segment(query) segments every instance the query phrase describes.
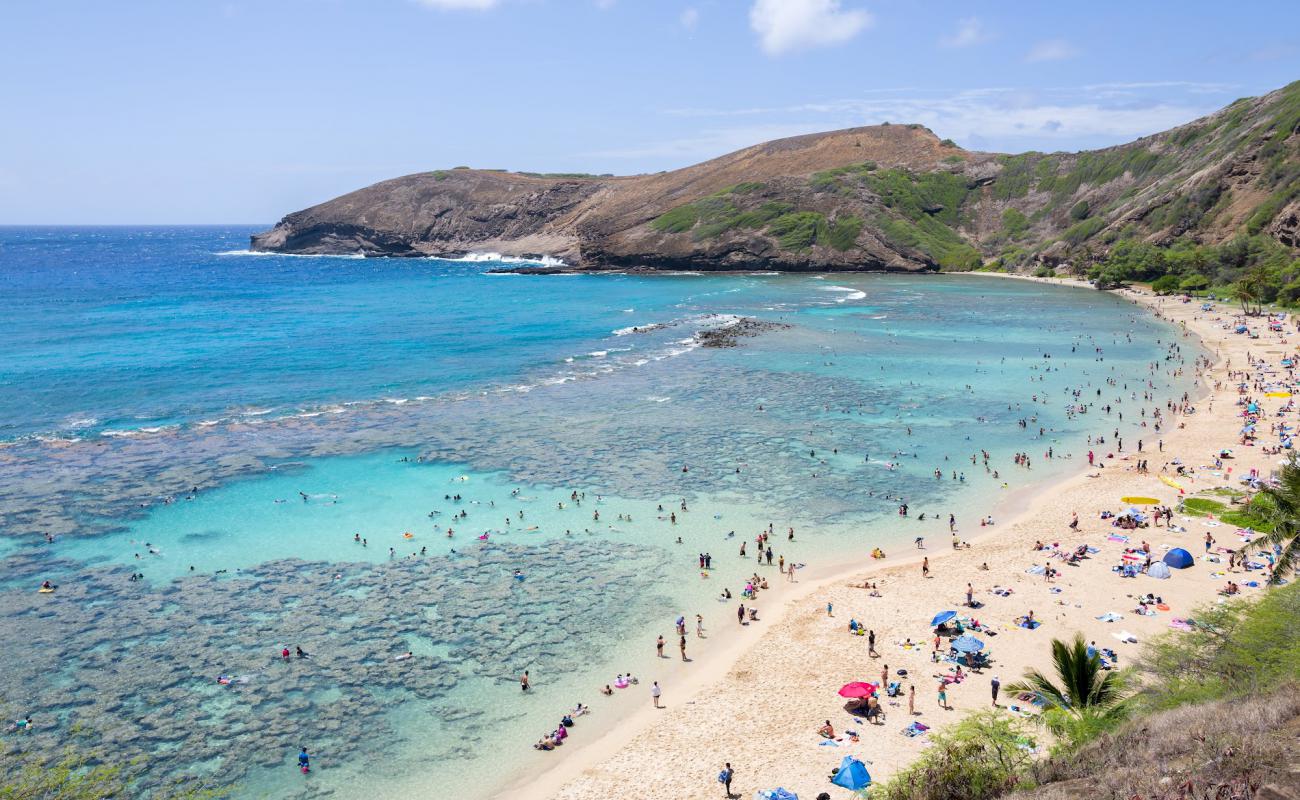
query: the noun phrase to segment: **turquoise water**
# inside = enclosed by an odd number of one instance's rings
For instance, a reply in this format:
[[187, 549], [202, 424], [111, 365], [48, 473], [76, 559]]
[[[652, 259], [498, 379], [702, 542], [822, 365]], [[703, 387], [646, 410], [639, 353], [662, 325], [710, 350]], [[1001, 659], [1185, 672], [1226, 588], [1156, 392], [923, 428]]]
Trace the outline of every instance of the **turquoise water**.
[[[141, 790], [179, 774], [200, 775], [246, 796], [418, 796], [435, 779], [455, 796], [477, 797], [564, 754], [537, 754], [528, 746], [578, 700], [598, 709], [593, 725], [610, 724], [645, 692], [601, 698], [592, 690], [620, 672], [677, 677], [647, 651], [679, 613], [721, 628], [736, 610], [716, 597], [756, 570], [752, 537], [772, 525], [775, 555], [819, 569], [863, 563], [873, 545], [892, 548], [920, 534], [944, 542], [950, 512], [965, 531], [1010, 493], [1080, 466], [1086, 435], [1155, 441], [1139, 412], [1187, 389], [1167, 376], [1173, 332], [1110, 294], [967, 276], [666, 275], [502, 276], [484, 274], [490, 263], [239, 255], [250, 229], [0, 229], [0, 306], [10, 325], [0, 327], [0, 543], [0, 710], [49, 718], [30, 746], [78, 745], [110, 758], [147, 757]], [[702, 347], [699, 332], [728, 329], [742, 316], [781, 324], [722, 348]], [[299, 745], [317, 752], [317, 768], [306, 780], [292, 768]], [[279, 661], [284, 647], [302, 646], [311, 659]], [[515, 680], [529, 668], [537, 689], [523, 696]], [[53, 596], [30, 591], [43, 578], [61, 586]], [[691, 639], [692, 655], [708, 655], [709, 641]], [[700, 552], [714, 556], [706, 578], [697, 567]], [[1030, 454], [1032, 470], [1012, 464], [1015, 452]], [[501, 773], [502, 752], [518, 772]]]

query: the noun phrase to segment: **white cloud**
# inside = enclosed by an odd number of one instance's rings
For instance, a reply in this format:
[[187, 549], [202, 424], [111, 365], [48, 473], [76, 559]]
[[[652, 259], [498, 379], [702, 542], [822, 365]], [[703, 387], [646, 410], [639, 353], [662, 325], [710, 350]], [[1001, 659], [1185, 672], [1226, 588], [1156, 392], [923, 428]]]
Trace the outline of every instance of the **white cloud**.
[[1077, 56], [1080, 52], [1078, 48], [1063, 39], [1054, 39], [1037, 42], [1030, 50], [1024, 59], [1029, 63], [1064, 60]]
[[749, 15], [752, 29], [758, 34], [761, 47], [770, 56], [801, 49], [841, 44], [854, 37], [873, 23], [873, 16], [864, 10], [842, 9], [840, 0], [755, 0]]
[[697, 9], [690, 7], [682, 11], [680, 18], [680, 22], [683, 28], [689, 31], [693, 31], [697, 27], [699, 19], [699, 13]]
[[819, 101], [783, 106], [722, 108], [674, 108], [661, 112], [668, 116], [699, 121], [702, 125], [687, 136], [594, 154], [608, 158], [655, 159], [677, 165], [692, 163], [774, 138], [879, 123], [921, 123], [943, 138], [952, 138], [968, 148], [1008, 152], [1029, 150], [1072, 150], [1118, 144], [1183, 124], [1218, 109], [1240, 88], [1229, 85], [1173, 81], [1121, 84], [1101, 84], [1031, 90], [997, 87], [938, 93], [913, 89], [879, 89], [854, 98]]
[[489, 10], [499, 5], [499, 0], [416, 0], [419, 4], [440, 10]]
[[990, 38], [979, 19], [974, 17], [960, 20], [956, 33], [940, 39], [940, 44], [945, 47], [958, 48], [972, 46], [986, 41]]

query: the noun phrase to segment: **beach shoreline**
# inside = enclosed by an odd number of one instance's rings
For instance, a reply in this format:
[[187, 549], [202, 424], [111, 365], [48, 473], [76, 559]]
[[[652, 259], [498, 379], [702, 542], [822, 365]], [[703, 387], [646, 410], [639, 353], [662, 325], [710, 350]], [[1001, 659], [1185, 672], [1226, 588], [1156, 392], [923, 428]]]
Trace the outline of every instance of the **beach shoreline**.
[[[550, 797], [572, 799], [614, 796], [638, 785], [689, 797], [705, 794], [706, 777], [727, 759], [746, 774], [738, 774], [738, 783], [756, 788], [778, 785], [799, 786], [799, 776], [808, 768], [789, 769], [790, 763], [810, 761], [787, 750], [788, 758], [774, 762], [772, 753], [784, 750], [776, 740], [784, 735], [779, 726], [766, 731], [748, 731], [740, 724], [729, 732], [700, 722], [710, 718], [709, 707], [718, 712], [746, 693], [747, 681], [781, 682], [780, 676], [754, 677], [764, 670], [765, 654], [806, 648], [811, 637], [828, 642], [847, 624], [848, 614], [837, 615], [828, 632], [822, 619], [828, 595], [837, 611], [863, 594], [861, 582], [869, 579], [885, 584], [886, 594], [892, 595], [897, 582], [906, 595], [909, 581], [902, 576], [928, 555], [936, 573], [955, 566], [959, 572], [970, 573], [976, 556], [1009, 555], [1025, 546], [1029, 528], [1037, 528], [1050, 518], [1057, 519], [1057, 532], [1038, 534], [1048, 541], [1066, 536], [1062, 515], [1064, 506], [1080, 506], [1080, 520], [1089, 518], [1084, 509], [1103, 483], [1117, 503], [1119, 488], [1109, 491], [1111, 483], [1154, 483], [1156, 475], [1136, 476], [1125, 466], [1132, 453], [1099, 478], [1090, 477], [1087, 465], [1081, 462], [1069, 475], [1034, 486], [1028, 497], [1007, 497], [994, 505], [999, 524], [975, 534], [962, 532], [962, 538], [972, 543], [972, 550], [955, 550], [945, 547], [892, 556], [884, 563], [835, 565], [807, 572], [794, 587], [763, 595], [764, 629], [756, 636], [734, 637], [679, 680], [666, 685], [665, 696], [673, 700], [674, 709], [658, 711], [646, 706], [617, 720], [616, 728], [572, 751], [565, 752], [557, 764], [497, 794], [504, 800]], [[1202, 355], [1211, 358], [1207, 373], [1215, 376], [1225, 368], [1221, 338], [1211, 322], [1176, 306], [1182, 314], [1168, 314], [1170, 301], [1127, 290], [1117, 294], [1164, 319], [1179, 331], [1180, 342], [1197, 345], [1188, 362]], [[1093, 628], [1082, 621], [1092, 616], [1073, 613], [1062, 628], [1049, 634], [1027, 633], [1037, 639], [1036, 653], [1021, 645], [1015, 658], [1000, 658], [997, 668], [1005, 682], [1018, 678], [1022, 666], [1043, 666], [1049, 639]], [[1183, 421], [1188, 427], [1164, 431], [1164, 452], [1156, 457], [1209, 446], [1202, 430], [1218, 418], [1209, 411], [1189, 417], [1171, 417], [1168, 422]], [[835, 757], [859, 748], [876, 755], [873, 775], [885, 777], [921, 749], [917, 740], [898, 736], [886, 740], [901, 757], [882, 765], [878, 748], [866, 744], [879, 739], [872, 731], [863, 735], [861, 745], [837, 748]], [[1198, 380], [1193, 402], [1219, 406], [1219, 416], [1230, 410], [1225, 388], [1215, 394], [1212, 378]], [[1176, 601], [1181, 608], [1213, 598], [1212, 583], [1184, 581]], [[901, 625], [871, 623], [881, 628], [878, 665], [887, 660], [894, 632], [902, 634]], [[1088, 288], [1088, 284], [1066, 279], [1045, 279], [997, 274], [1001, 277]], [[1169, 488], [1144, 486], [1142, 491], [1172, 505], [1177, 501]], [[1141, 578], [1139, 584], [1118, 584], [1117, 590], [1142, 587], [1146, 591], [1173, 589], [1169, 581], [1156, 585]], [[876, 679], [847, 671], [827, 679], [826, 688], [839, 681]], [[921, 680], [917, 706], [929, 708], [932, 694], [927, 680]], [[790, 706], [803, 707], [802, 691], [788, 687], [782, 692]], [[755, 769], [747, 754], [756, 747], [767, 754], [764, 766]], [[1091, 601], [1122, 607], [1122, 599], [1112, 591]], [[991, 569], [1011, 583], [1018, 578], [999, 563]], [[1141, 630], [1144, 639], [1151, 619], [1134, 619], [1127, 625]], [[922, 643], [928, 628], [913, 621], [911, 632]], [[1190, 529], [1176, 543], [1196, 552]], [[955, 696], [953, 703], [962, 710], [987, 707], [987, 703], [970, 705]], [[820, 721], [820, 714], [806, 714], [807, 735]], [[960, 585], [943, 602], [958, 608]], [[837, 650], [862, 650], [845, 641], [840, 632]], [[682, 764], [699, 763], [700, 769], [683, 776]], [[1099, 524], [1090, 519], [1082, 527], [1094, 535]], [[768, 780], [763, 772], [794, 773], [783, 780], [774, 774]], [[783, 717], [780, 703], [771, 709], [771, 718]], [[804, 681], [815, 679], [816, 669], [799, 675]], [[965, 714], [945, 714], [944, 722], [954, 721]], [[934, 725], [934, 713], [917, 718]], [[1018, 631], [1007, 631], [998, 648]], [[819, 742], [812, 742], [808, 755], [816, 753]], [[1090, 562], [1094, 568], [1106, 557], [1098, 556]], [[970, 574], [971, 582], [990, 575]], [[975, 590], [982, 597], [988, 588], [982, 585]], [[1155, 529], [1145, 534], [1154, 537], [1165, 529]], [[1046, 601], [1035, 598], [1041, 607], [1051, 607]], [[701, 727], [714, 735], [700, 737]], [[923, 608], [912, 616], [928, 615]], [[900, 653], [898, 660], [913, 662]], [[827, 654], [819, 648], [816, 659]], [[810, 638], [809, 626], [817, 629]], [[972, 694], [956, 690], [955, 695]], [[997, 617], [999, 627], [1006, 621]]]

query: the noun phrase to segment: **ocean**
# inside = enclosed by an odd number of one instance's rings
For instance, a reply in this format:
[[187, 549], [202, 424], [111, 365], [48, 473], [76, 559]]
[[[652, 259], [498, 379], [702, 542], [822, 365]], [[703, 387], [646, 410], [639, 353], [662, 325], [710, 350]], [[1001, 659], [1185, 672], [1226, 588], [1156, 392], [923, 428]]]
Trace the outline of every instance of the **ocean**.
[[[250, 226], [185, 228], [0, 228], [0, 714], [35, 716], [39, 728], [20, 747], [80, 750], [117, 763], [139, 758], [140, 792], [186, 777], [232, 788], [235, 797], [426, 796], [430, 784], [455, 797], [483, 797], [565, 755], [529, 746], [578, 701], [594, 708], [572, 735], [615, 724], [654, 678], [670, 686], [691, 664], [654, 658], [653, 640], [663, 633], [675, 652], [674, 620], [702, 615], [706, 631], [731, 626], [746, 576], [779, 574], [754, 558], [757, 533], [769, 529], [775, 557], [824, 571], [868, 564], [872, 547], [894, 551], [920, 536], [946, 547], [949, 513], [968, 536], [1005, 499], [1079, 468], [1086, 452], [1159, 439], [1136, 412], [1143, 394], [1175, 398], [1189, 387], [1165, 371], [1174, 330], [1108, 293], [970, 276], [669, 273], [529, 276], [490, 273], [494, 260], [371, 259], [248, 254]], [[628, 671], [646, 680], [607, 698], [596, 691]], [[315, 754], [310, 776], [294, 768], [301, 746]], [[707, 658], [711, 639], [691, 639], [692, 657]]]

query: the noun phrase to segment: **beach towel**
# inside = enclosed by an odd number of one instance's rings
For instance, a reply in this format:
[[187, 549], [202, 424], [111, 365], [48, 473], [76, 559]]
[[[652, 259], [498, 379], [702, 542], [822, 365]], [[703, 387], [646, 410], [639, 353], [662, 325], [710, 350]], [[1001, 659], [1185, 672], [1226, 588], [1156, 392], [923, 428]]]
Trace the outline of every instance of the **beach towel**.
[[1096, 554], [1100, 552], [1098, 548], [1091, 546], [1086, 546], [1086, 552], [1090, 554]]
[[1125, 630], [1119, 632], [1115, 632], [1110, 635], [1124, 643], [1137, 643], [1137, 637], [1131, 633]]
[[1123, 614], [1116, 612], [1108, 612], [1095, 618], [1104, 622], [1112, 622], [1121, 620], [1124, 618]]
[[913, 737], [922, 735], [929, 730], [929, 727], [919, 722], [913, 722], [901, 731], [902, 734], [909, 737]]
[[1174, 618], [1169, 622], [1169, 627], [1178, 630], [1188, 632], [1193, 630], [1193, 626], [1186, 619]]
[[1045, 568], [1040, 565], [1034, 565], [1034, 566], [1025, 570], [1029, 574], [1040, 575], [1045, 572]]
[[1129, 537], [1127, 536], [1115, 534], [1112, 533], [1107, 536], [1107, 540], [1113, 542], [1118, 542], [1125, 543], [1129, 541]]

